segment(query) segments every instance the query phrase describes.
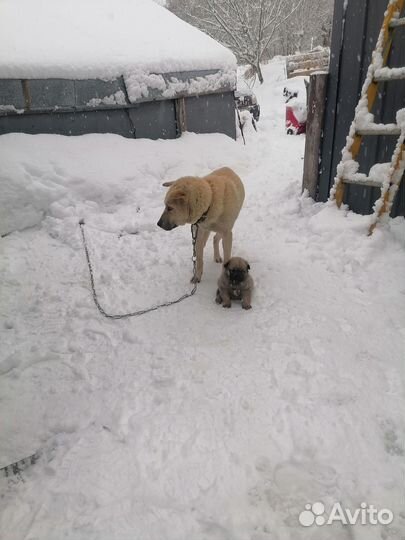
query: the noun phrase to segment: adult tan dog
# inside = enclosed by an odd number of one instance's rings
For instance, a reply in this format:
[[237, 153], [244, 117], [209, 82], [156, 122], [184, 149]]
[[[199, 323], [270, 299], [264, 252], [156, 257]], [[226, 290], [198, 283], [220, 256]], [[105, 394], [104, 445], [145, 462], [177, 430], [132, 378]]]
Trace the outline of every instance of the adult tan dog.
[[232, 230], [243, 203], [245, 195], [243, 183], [236, 173], [229, 168], [225, 167], [214, 171], [208, 175], [202, 178], [190, 176], [184, 177], [172, 182], [166, 182], [162, 185], [169, 188], [165, 198], [165, 209], [157, 225], [167, 231], [181, 225], [199, 223], [196, 247], [196, 274], [192, 281], [200, 282], [203, 270], [203, 252], [210, 233], [215, 232], [214, 241], [214, 258], [216, 262], [222, 262], [219, 250], [219, 243], [222, 238], [224, 257], [225, 262], [230, 259], [232, 250]]

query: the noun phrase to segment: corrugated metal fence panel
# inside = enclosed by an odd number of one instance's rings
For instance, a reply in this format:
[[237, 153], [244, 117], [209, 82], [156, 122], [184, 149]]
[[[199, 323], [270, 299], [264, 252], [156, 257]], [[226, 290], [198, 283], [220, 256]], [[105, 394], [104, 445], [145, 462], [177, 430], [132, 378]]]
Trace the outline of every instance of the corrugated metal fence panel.
[[133, 125], [135, 138], [166, 139], [176, 138], [177, 134], [175, 107], [173, 100], [167, 100], [145, 103], [141, 103], [138, 107], [129, 109], [128, 110], [129, 117]]
[[329, 193], [329, 182], [332, 172], [333, 151], [335, 144], [335, 130], [336, 110], [338, 94], [338, 83], [340, 68], [343, 16], [343, 2], [335, 0], [333, 24], [331, 42], [331, 54], [329, 68], [329, 72], [326, 96], [326, 109], [324, 119], [324, 125], [321, 148], [321, 159], [319, 171], [318, 199], [322, 201], [326, 201]]
[[[379, 1], [371, 0], [375, 3], [371, 10], [367, 2], [360, 3], [350, 0], [348, 5], [346, 17], [347, 25], [344, 36], [343, 53], [349, 71], [355, 72], [358, 76], [355, 82], [350, 81], [347, 88], [351, 94], [346, 107], [342, 107], [343, 116], [348, 117], [348, 126], [351, 123], [371, 59], [382, 23], [387, 4], [386, 0]], [[345, 201], [354, 212], [364, 214], [371, 213], [373, 204], [379, 195], [380, 189], [347, 185], [345, 195]], [[378, 161], [377, 148], [379, 136], [365, 137], [358, 157], [361, 172], [367, 173], [373, 164]], [[344, 96], [348, 93], [343, 79], [342, 78], [340, 95]], [[343, 140], [343, 148], [348, 131], [339, 133], [339, 140]], [[381, 109], [381, 101], [379, 98], [374, 106], [374, 110]], [[359, 14], [362, 18], [362, 24], [356, 19]], [[340, 154], [338, 154], [335, 169], [340, 159]], [[352, 12], [353, 8], [358, 10], [353, 16]], [[387, 161], [388, 157], [382, 160]], [[351, 3], [353, 7], [349, 8]]]
[[0, 80], [0, 107], [3, 106], [3, 107], [12, 106], [18, 110], [23, 109], [25, 105], [25, 101], [22, 86], [21, 80], [8, 79], [10, 80]]
[[12, 115], [0, 117], [0, 134], [13, 133], [39, 134], [80, 135], [91, 133], [112, 133], [121, 135], [127, 137], [133, 137], [133, 126], [125, 109], [117, 110], [99, 110], [73, 113], [71, 112], [60, 113], [56, 112], [51, 113], [39, 114]]
[[[332, 40], [330, 74], [328, 86], [323, 140], [321, 156], [318, 199], [322, 201], [327, 200], [346, 139], [356, 106], [381, 26], [388, 0], [369, 0], [362, 2], [348, 0], [344, 29], [342, 29], [343, 11], [344, 0], [335, 0], [335, 10]], [[394, 122], [396, 110], [405, 106], [405, 81], [394, 81], [380, 85], [380, 93], [373, 110], [376, 122]], [[390, 161], [396, 138], [391, 136], [383, 137], [368, 136], [364, 138], [362, 148], [358, 158], [361, 172], [367, 173], [374, 163]], [[380, 190], [376, 188], [369, 188], [358, 186], [346, 186], [345, 201], [353, 211], [364, 214], [370, 213]], [[405, 29], [398, 28], [394, 34], [394, 39], [389, 65], [396, 66], [405, 66]], [[393, 215], [405, 215], [404, 197], [404, 181], [393, 208]]]
[[64, 108], [74, 108], [76, 104], [75, 101], [75, 83], [73, 80], [51, 79], [48, 80], [45, 79], [41, 80], [33, 80], [29, 81], [29, 87], [27, 83], [25, 88], [29, 88], [28, 92], [31, 110], [35, 110], [50, 109], [55, 107]]
[[[114, 133], [129, 137], [158, 139], [159, 138], [174, 138], [179, 135], [179, 128], [177, 124], [175, 100], [185, 96], [187, 120], [187, 130], [199, 133], [221, 132], [236, 139], [235, 110], [233, 91], [234, 82], [232, 77], [215, 70], [172, 73], [159, 76], [166, 85], [167, 94], [160, 89], [152, 89], [134, 102], [130, 102], [123, 77], [112, 81], [94, 80], [43, 79], [21, 80], [0, 80], [0, 134], [19, 132], [34, 134], [39, 133], [52, 133], [70, 135], [78, 135], [86, 133]], [[196, 95], [199, 90], [202, 94]]]
[[223, 133], [235, 139], [236, 137], [235, 105], [233, 92], [219, 94], [213, 94], [202, 96], [185, 98], [187, 130], [198, 133], [209, 133], [216, 132]]
[[[88, 133], [113, 133], [128, 137], [158, 139], [168, 139], [175, 138], [179, 135], [176, 117], [174, 99], [165, 101], [145, 102], [130, 108], [103, 109], [91, 111], [34, 113], [30, 114], [0, 116], [0, 134], [15, 132], [32, 134], [45, 133], [51, 133], [69, 135], [80, 135]], [[197, 133], [211, 133], [216, 132], [223, 133], [235, 139], [236, 135], [235, 112], [233, 93], [214, 95], [186, 98], [187, 130]]]
[[75, 105], [78, 107], [85, 107], [93, 100], [101, 100], [107, 96], [113, 96], [120, 92], [122, 93], [124, 103], [128, 102], [126, 98], [126, 90], [124, 81], [122, 77], [109, 81], [105, 81], [97, 79], [95, 80], [75, 80]]

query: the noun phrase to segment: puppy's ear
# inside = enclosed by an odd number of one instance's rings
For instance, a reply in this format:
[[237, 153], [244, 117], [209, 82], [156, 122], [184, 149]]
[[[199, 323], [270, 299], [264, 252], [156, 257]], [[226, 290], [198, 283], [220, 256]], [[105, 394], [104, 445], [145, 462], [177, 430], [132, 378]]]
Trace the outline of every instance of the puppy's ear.
[[229, 265], [230, 261], [226, 261], [228, 262], [224, 263], [224, 268], [226, 268], [227, 269]]
[[169, 187], [175, 183], [175, 181], [167, 181], [169, 182], [165, 182], [161, 185], [164, 187]]

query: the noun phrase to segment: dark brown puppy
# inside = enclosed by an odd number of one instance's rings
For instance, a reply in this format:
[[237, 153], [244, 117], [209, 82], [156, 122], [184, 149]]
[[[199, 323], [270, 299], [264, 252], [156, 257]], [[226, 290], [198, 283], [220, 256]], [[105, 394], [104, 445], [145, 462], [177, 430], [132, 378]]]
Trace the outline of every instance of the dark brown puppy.
[[251, 309], [251, 298], [254, 285], [253, 280], [249, 274], [250, 266], [245, 259], [238, 257], [232, 257], [228, 262], [224, 264], [222, 273], [218, 281], [218, 287], [216, 295], [216, 303], [222, 304], [224, 308], [231, 308], [231, 300], [242, 300], [242, 309]]

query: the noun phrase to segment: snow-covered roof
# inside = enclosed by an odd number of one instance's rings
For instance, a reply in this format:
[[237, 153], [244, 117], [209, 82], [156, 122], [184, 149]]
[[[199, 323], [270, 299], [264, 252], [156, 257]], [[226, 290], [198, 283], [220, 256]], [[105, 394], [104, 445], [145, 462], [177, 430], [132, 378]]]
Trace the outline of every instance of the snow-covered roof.
[[26, 79], [48, 78], [88, 79], [93, 78], [112, 79], [122, 75], [127, 76], [138, 72], [155, 73], [178, 72], [196, 70], [225, 70], [236, 69], [236, 60], [233, 53], [210, 37], [177, 17], [151, 0], [0, 0], [0, 78]]

